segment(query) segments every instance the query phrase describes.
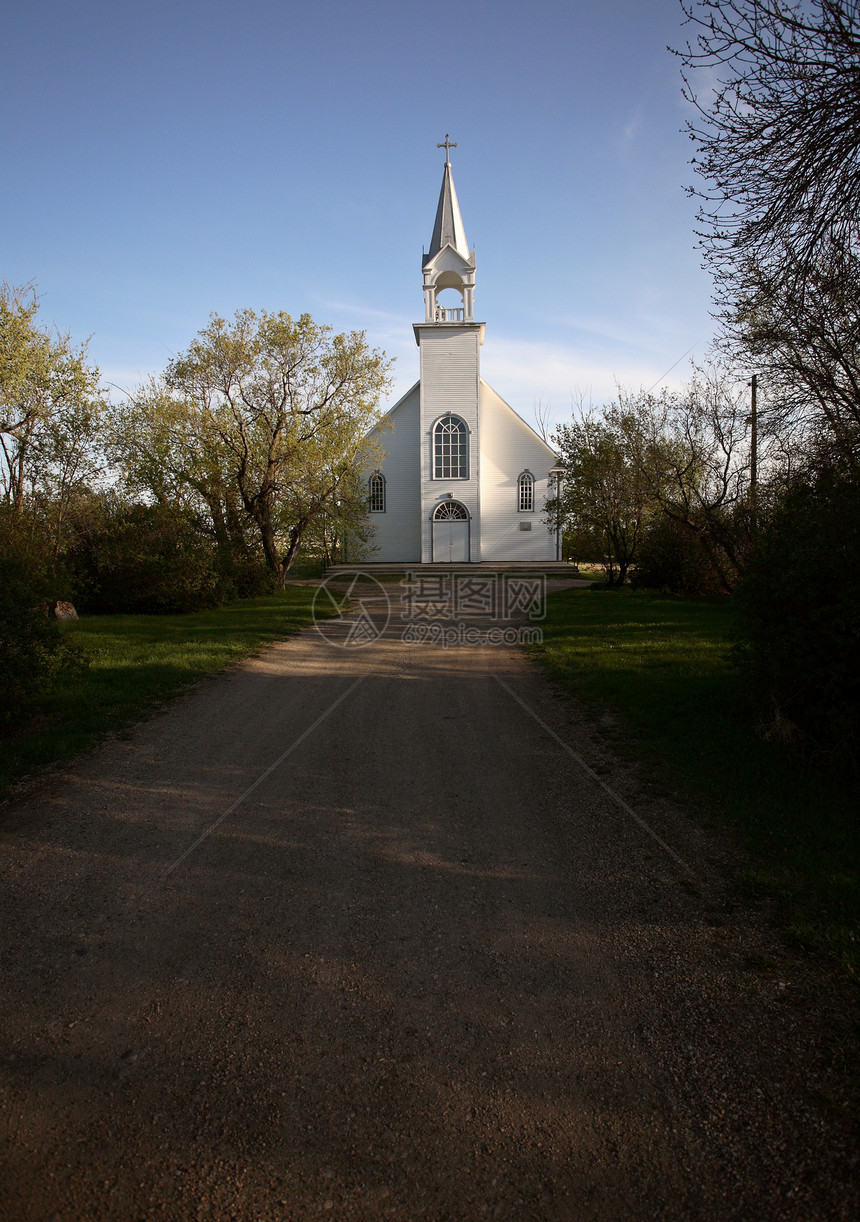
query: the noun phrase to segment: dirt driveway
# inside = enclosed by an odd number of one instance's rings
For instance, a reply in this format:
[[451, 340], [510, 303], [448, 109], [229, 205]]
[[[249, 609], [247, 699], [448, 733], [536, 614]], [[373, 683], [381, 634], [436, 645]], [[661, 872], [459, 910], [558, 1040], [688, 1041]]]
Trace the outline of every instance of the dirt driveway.
[[[3, 1139], [0, 1214], [4, 1219], [480, 1219], [822, 1219], [853, 1217], [858, 1201], [849, 1149], [819, 1099], [828, 1084], [817, 1059], [817, 1013], [808, 973], [724, 888], [725, 849], [683, 812], [640, 798], [568, 706], [514, 647], [404, 641], [397, 607], [385, 635], [363, 648], [339, 648], [310, 631], [197, 688], [162, 714], [22, 799], [1, 807], [4, 942], [0, 1056]], [[622, 806], [580, 765], [577, 754], [622, 793]]]

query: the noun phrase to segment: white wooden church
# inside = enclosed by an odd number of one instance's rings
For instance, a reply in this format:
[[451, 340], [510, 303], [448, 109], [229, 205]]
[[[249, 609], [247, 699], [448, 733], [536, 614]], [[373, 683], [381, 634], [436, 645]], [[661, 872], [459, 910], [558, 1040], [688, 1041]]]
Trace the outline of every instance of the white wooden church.
[[550, 448], [480, 376], [480, 355], [486, 323], [474, 321], [476, 258], [468, 246], [451, 171], [450, 142], [445, 138], [446, 161], [430, 248], [423, 260], [424, 321], [413, 325], [420, 358], [420, 379], [389, 411], [379, 439], [387, 455], [381, 467], [368, 475], [368, 503], [373, 534], [373, 562], [420, 563], [551, 562], [556, 559], [556, 536], [543, 522], [543, 510], [557, 457]]

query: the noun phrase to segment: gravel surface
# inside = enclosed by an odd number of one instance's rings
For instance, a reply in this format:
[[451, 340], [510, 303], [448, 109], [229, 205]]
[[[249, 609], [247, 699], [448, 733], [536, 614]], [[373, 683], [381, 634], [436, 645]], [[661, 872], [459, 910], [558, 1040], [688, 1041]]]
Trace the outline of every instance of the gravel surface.
[[[312, 630], [198, 687], [159, 716], [0, 808], [3, 885], [3, 987], [0, 1008], [0, 1098], [4, 1136], [0, 1215], [5, 1219], [447, 1219], [829, 1219], [857, 1217], [856, 1159], [824, 1098], [835, 1088], [819, 1050], [828, 1023], [818, 975], [781, 945], [761, 914], [740, 909], [729, 884], [732, 848], [681, 809], [643, 795], [634, 772], [620, 764], [517, 649], [403, 643], [396, 613], [385, 636], [363, 649], [334, 648]], [[558, 739], [584, 758], [645, 821], [643, 827], [583, 770]]]

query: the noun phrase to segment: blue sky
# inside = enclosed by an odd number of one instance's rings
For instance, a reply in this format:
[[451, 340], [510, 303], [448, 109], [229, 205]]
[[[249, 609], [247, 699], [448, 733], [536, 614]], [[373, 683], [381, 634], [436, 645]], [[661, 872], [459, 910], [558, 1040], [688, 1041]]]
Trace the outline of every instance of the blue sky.
[[[405, 390], [418, 376], [412, 324], [423, 316], [419, 256], [430, 239], [445, 154], [435, 145], [451, 132], [453, 169], [468, 239], [477, 249], [476, 316], [487, 322], [482, 374], [528, 420], [538, 399], [564, 420], [578, 391], [602, 402], [616, 385], [651, 385], [692, 346], [701, 357], [712, 332], [709, 283], [694, 246], [694, 204], [683, 192], [692, 179], [678, 64], [665, 48], [684, 38], [678, 0], [472, 0], [462, 3], [235, 0], [1, 0], [0, 280], [38, 283], [44, 320], [90, 343], [90, 355], [109, 381], [128, 387], [163, 368], [216, 311], [228, 315], [245, 306], [309, 314], [340, 329], [364, 329], [372, 343], [396, 357], [396, 391]], [[664, 381], [685, 377], [688, 357]]]

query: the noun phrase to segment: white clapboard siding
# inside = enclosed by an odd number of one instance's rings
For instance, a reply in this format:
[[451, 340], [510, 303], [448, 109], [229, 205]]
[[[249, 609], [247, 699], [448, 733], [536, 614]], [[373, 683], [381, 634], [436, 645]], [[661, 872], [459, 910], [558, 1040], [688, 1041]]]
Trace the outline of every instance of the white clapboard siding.
[[[481, 561], [550, 561], [555, 559], [555, 534], [548, 530], [543, 520], [549, 485], [548, 472], [557, 459], [550, 448], [483, 379], [481, 385], [481, 482], [480, 487]], [[525, 470], [530, 471], [535, 480], [534, 510], [528, 514], [518, 511], [518, 477]], [[531, 531], [520, 530], [521, 522], [531, 523]]]
[[[421, 482], [422, 558], [426, 563], [432, 559], [431, 523], [434, 509], [448, 494], [465, 505], [470, 515], [471, 561], [480, 559], [479, 474], [479, 353], [483, 324], [460, 324], [451, 326], [424, 325], [415, 328], [420, 337], [421, 403]], [[449, 412], [461, 417], [469, 428], [469, 480], [434, 479], [432, 427], [440, 417]]]
[[378, 436], [386, 455], [380, 469], [386, 480], [386, 507], [384, 513], [369, 513], [369, 521], [374, 530], [371, 544], [375, 549], [368, 558], [374, 562], [419, 562], [421, 558], [419, 420], [419, 385], [417, 382], [386, 415], [384, 428], [380, 430]]

